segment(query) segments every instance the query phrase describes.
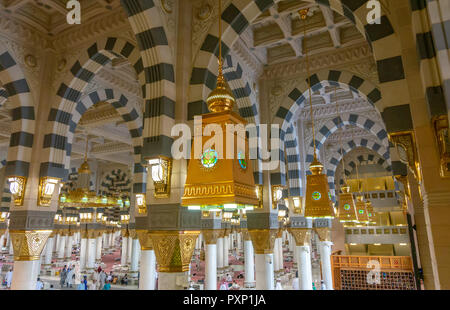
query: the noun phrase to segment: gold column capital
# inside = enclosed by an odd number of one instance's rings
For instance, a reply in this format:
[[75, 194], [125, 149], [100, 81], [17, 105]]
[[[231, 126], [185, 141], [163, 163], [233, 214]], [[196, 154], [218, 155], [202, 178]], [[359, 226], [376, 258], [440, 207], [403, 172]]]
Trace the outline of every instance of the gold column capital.
[[274, 244], [278, 230], [279, 229], [249, 229], [248, 231], [251, 237], [252, 242], [254, 247], [255, 254], [272, 254], [273, 252]]
[[311, 239], [311, 229], [307, 228], [289, 228], [288, 230], [293, 236], [296, 242], [296, 245], [299, 246], [306, 246], [310, 245]]
[[315, 231], [319, 237], [319, 240], [322, 241], [331, 241], [331, 229], [328, 227], [323, 227], [321, 228], [314, 228]]
[[277, 232], [276, 238], [282, 238], [283, 229], [281, 228], [279, 228]]
[[220, 234], [220, 232], [219, 230], [211, 229], [205, 229], [207, 230], [202, 230], [202, 233], [206, 244], [216, 244]]
[[121, 231], [122, 237], [129, 237], [130, 234], [128, 229], [122, 229]]
[[131, 229], [130, 231], [129, 229], [129, 237], [131, 237], [133, 239], [137, 239], [138, 237], [137, 233], [135, 229]]
[[249, 233], [248, 229], [244, 228], [246, 229], [241, 229], [242, 237], [244, 241], [248, 241], [250, 240], [251, 242], [251, 237]]
[[153, 250], [153, 246], [152, 241], [150, 237], [149, 231], [145, 230], [136, 230], [137, 238], [139, 239], [140, 247], [141, 245], [141, 250]]
[[189, 266], [197, 238], [201, 231], [150, 231], [149, 233], [154, 249], [156, 258], [159, 268], [159, 272], [167, 272], [171, 273], [178, 272], [184, 272], [189, 270]]
[[51, 230], [10, 230], [9, 233], [11, 237], [12, 244], [14, 253], [14, 261], [28, 261], [39, 260], [42, 251], [45, 245], [48, 238], [52, 232]]

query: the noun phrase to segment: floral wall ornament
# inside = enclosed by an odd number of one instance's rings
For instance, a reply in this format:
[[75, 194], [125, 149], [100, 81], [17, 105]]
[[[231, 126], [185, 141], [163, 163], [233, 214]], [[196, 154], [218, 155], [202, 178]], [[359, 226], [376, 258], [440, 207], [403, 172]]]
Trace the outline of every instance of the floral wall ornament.
[[31, 54], [29, 54], [24, 57], [25, 64], [31, 68], [33, 68], [37, 66], [37, 60], [35, 56]]
[[161, 6], [163, 9], [165, 13], [170, 14], [173, 12], [174, 6], [173, 0], [161, 0]]

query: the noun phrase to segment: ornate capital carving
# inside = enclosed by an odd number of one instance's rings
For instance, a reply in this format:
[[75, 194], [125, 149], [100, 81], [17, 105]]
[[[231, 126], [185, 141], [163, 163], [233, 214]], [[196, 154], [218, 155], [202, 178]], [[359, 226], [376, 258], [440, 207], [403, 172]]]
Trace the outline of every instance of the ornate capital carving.
[[201, 231], [150, 231], [149, 233], [153, 244], [157, 261], [159, 268], [159, 272], [184, 272], [189, 270], [189, 266], [195, 245], [195, 242], [200, 232]]
[[278, 230], [279, 229], [249, 229], [248, 231], [251, 237], [255, 252], [255, 254], [269, 254], [273, 253], [274, 244]]
[[249, 232], [248, 229], [241, 229], [242, 235], [243, 240], [245, 241], [249, 241], [250, 240], [251, 242], [251, 237]]
[[141, 250], [153, 250], [153, 246], [152, 241], [150, 237], [149, 231], [145, 230], [136, 230], [137, 237], [138, 237], [141, 248]]
[[331, 241], [331, 229], [328, 227], [323, 227], [319, 228], [314, 228], [314, 229], [318, 236], [320, 241]]
[[220, 234], [221, 234], [220, 230], [208, 229], [206, 230], [202, 230], [202, 233], [206, 244], [216, 244]]
[[296, 245], [299, 246], [306, 246], [310, 245], [311, 239], [311, 230], [307, 228], [289, 228], [288, 230], [293, 236], [296, 242]]
[[36, 230], [32, 231], [20, 230], [12, 230], [8, 233], [10, 233], [14, 253], [14, 261], [26, 261], [39, 260], [42, 251], [48, 238], [52, 232], [51, 230]]
[[438, 147], [440, 159], [440, 173], [441, 177], [445, 178], [450, 177], [450, 136], [448, 116], [446, 115], [441, 115], [433, 118], [432, 122], [435, 136]]

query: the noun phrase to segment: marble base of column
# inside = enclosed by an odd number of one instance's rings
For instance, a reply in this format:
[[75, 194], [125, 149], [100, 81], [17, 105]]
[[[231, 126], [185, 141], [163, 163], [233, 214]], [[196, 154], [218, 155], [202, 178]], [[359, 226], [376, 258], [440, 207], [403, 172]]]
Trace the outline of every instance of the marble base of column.
[[140, 276], [139, 281], [139, 290], [155, 290], [156, 278], [156, 259], [154, 250], [141, 250]]
[[32, 260], [28, 261], [14, 261], [13, 275], [11, 285], [11, 290], [36, 290], [36, 285], [37, 279], [39, 272], [39, 260]]
[[159, 272], [158, 275], [158, 290], [184, 290], [188, 285], [188, 272], [175, 272], [171, 273], [167, 272]]

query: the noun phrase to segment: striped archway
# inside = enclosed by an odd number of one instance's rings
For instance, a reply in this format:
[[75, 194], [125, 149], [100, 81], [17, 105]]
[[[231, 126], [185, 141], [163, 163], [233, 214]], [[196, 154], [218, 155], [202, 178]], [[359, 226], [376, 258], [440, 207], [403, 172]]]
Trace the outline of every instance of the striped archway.
[[[369, 84], [361, 79], [340, 71], [333, 71], [332, 76], [322, 77], [311, 76], [311, 80], [316, 84], [324, 80], [328, 80], [336, 82], [343, 82], [365, 93], [372, 98], [371, 102], [378, 105], [377, 107], [381, 113], [388, 107], [403, 106], [395, 109], [390, 113], [409, 111], [408, 89], [405, 76], [401, 54], [401, 46], [393, 27], [384, 10], [381, 17], [381, 24], [368, 24], [366, 16], [369, 12], [365, 5], [367, 1], [323, 0], [305, 0], [330, 7], [334, 11], [350, 19], [372, 47], [377, 66], [380, 85], [379, 90], [374, 88], [368, 90]], [[218, 65], [217, 61], [219, 40], [217, 21], [211, 27], [196, 56], [190, 82], [191, 86], [189, 102], [198, 102], [203, 101], [214, 87]], [[222, 40], [224, 55], [229, 54], [230, 48], [240, 35], [245, 31], [252, 21], [273, 5], [280, 1], [250, 0], [244, 0], [237, 3], [230, 3], [221, 14], [222, 21], [225, 25]], [[282, 125], [285, 121], [290, 122], [288, 114], [291, 106], [295, 103], [299, 106], [304, 100], [303, 92], [297, 90], [290, 94], [293, 102], [278, 111], [275, 123]], [[391, 91], [393, 87], [397, 87], [398, 91], [403, 93], [403, 100], [399, 100], [398, 96]], [[306, 81], [299, 88], [308, 90]], [[381, 101], [381, 93], [386, 90], [385, 95]], [[285, 131], [289, 125], [285, 125], [281, 128]]]
[[127, 171], [123, 171], [122, 169], [115, 169], [105, 174], [102, 178], [100, 185], [99, 194], [104, 195], [112, 194], [113, 190], [113, 186], [117, 188], [121, 193], [125, 193], [129, 198], [131, 194], [131, 180], [129, 175]]
[[171, 149], [173, 139], [171, 136], [171, 130], [175, 122], [176, 89], [175, 85], [174, 56], [174, 52], [170, 46], [159, 9], [155, 4], [153, 0], [121, 0], [121, 4], [125, 11], [136, 38], [138, 44], [142, 59], [141, 67], [145, 77], [145, 84], [142, 88], [145, 101], [144, 126], [143, 133], [143, 144], [141, 152], [142, 160], [161, 155], [172, 158]]
[[84, 106], [79, 104], [85, 88], [99, 70], [115, 58], [126, 58], [135, 70], [141, 85], [145, 86], [145, 78], [139, 51], [132, 43], [119, 38], [109, 37], [95, 42], [86, 49], [80, 58], [75, 61], [71, 68], [69, 73], [60, 85], [57, 95], [59, 99], [50, 110], [48, 118], [49, 124], [44, 138], [43, 151], [45, 160], [41, 163], [40, 172], [40, 176], [52, 176], [65, 179], [67, 176], [68, 169], [66, 156], [71, 154], [71, 143], [68, 133], [73, 132], [79, 119], [75, 119], [74, 117], [85, 112]]
[[[389, 142], [387, 133], [384, 127], [380, 125], [380, 121], [371, 119], [363, 115], [355, 113], [343, 113], [339, 116], [329, 120], [327, 123], [320, 127], [316, 128], [316, 147], [318, 151], [325, 143], [328, 137], [337, 131], [341, 127], [348, 125], [352, 125], [364, 129], [369, 132], [375, 137], [376, 137], [380, 144], [385, 147], [389, 147]], [[308, 147], [306, 162], [310, 164], [313, 160], [314, 154], [314, 144], [312, 140]]]
[[12, 122], [11, 127], [13, 129], [11, 133], [5, 174], [28, 177], [32, 153], [35, 124], [35, 113], [34, 102], [29, 85], [20, 66], [16, 61], [14, 56], [7, 50], [5, 46], [0, 46], [0, 87], [2, 88], [0, 100], [4, 100], [8, 99], [11, 103]]

